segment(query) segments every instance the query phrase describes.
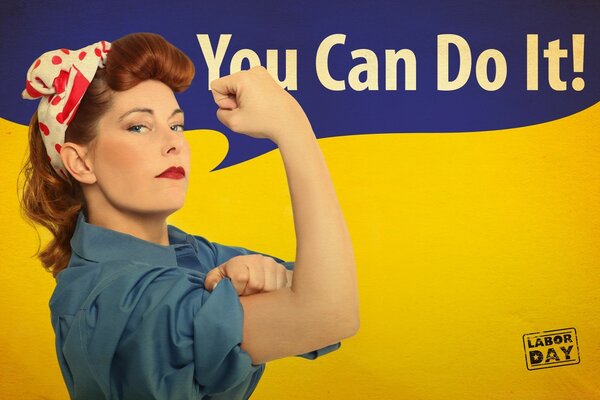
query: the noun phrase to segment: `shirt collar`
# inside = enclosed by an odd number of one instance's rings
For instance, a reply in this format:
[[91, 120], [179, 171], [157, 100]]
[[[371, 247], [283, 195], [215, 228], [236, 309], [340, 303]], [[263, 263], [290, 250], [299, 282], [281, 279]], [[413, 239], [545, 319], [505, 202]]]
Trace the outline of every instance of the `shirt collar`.
[[79, 210], [75, 230], [70, 242], [73, 251], [80, 257], [91, 261], [102, 262], [119, 259], [135, 260], [151, 264], [177, 265], [176, 252], [176, 247], [187, 244], [191, 245], [196, 253], [198, 253], [198, 245], [194, 237], [174, 226], [168, 224], [168, 236], [170, 245], [162, 245], [141, 239], [134, 236], [98, 226], [87, 222], [83, 210]]

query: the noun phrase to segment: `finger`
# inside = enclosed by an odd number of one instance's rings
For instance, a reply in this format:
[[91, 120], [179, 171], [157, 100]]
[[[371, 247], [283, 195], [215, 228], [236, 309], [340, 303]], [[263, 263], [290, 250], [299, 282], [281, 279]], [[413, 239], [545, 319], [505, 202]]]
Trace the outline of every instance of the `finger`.
[[214, 268], [208, 272], [205, 278], [204, 285], [206, 289], [210, 291], [214, 290], [215, 287], [218, 282], [225, 276], [225, 273], [220, 265], [219, 267]]
[[211, 81], [210, 86], [215, 103], [221, 108], [232, 109], [237, 107], [236, 97], [237, 89], [237, 75], [233, 74]]
[[283, 288], [288, 286], [287, 275], [287, 268], [279, 263], [278, 276], [278, 285], [277, 289]]
[[205, 278], [204, 283], [205, 288], [209, 291], [213, 291], [212, 290], [218, 280], [217, 272], [215, 270], [216, 268], [208, 272]]
[[276, 282], [276, 286], [274, 290], [278, 290], [282, 288], [287, 286], [287, 276], [286, 272], [287, 270], [284, 265], [281, 264], [277, 262], [273, 259], [271, 257], [273, 267], [275, 271], [276, 278], [277, 278]]
[[230, 110], [228, 109], [219, 108], [216, 113], [217, 119], [223, 124], [232, 130], [236, 131], [240, 129], [237, 123], [238, 118], [237, 117], [238, 112], [239, 114], [239, 109]]
[[249, 278], [247, 286], [245, 291], [243, 295], [248, 295], [263, 292], [265, 285], [265, 274], [264, 261], [259, 258], [257, 263], [253, 264], [253, 268], [249, 268]]
[[278, 289], [278, 271], [277, 266], [269, 262], [265, 267], [265, 283], [263, 291], [266, 292], [274, 291]]
[[248, 267], [245, 263], [241, 262], [234, 262], [229, 265], [227, 270], [228, 276], [231, 280], [234, 287], [236, 291], [239, 296], [243, 296], [246, 290], [248, 282], [250, 278], [250, 272]]
[[290, 287], [292, 286], [293, 276], [294, 273], [293, 270], [287, 270], [287, 268], [285, 272], [286, 274], [286, 287]]
[[221, 109], [234, 109], [238, 107], [238, 105], [235, 97], [228, 96], [226, 97], [222, 97], [218, 99], [215, 99], [215, 101]]

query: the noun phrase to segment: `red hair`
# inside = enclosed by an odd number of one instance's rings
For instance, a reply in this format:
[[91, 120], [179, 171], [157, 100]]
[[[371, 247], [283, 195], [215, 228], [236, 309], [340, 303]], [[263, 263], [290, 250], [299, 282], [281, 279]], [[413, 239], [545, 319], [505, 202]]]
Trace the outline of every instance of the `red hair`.
[[[84, 95], [73, 119], [65, 132], [65, 141], [85, 145], [89, 144], [96, 138], [98, 121], [112, 105], [112, 93], [116, 91], [125, 91], [148, 79], [160, 80], [175, 92], [181, 92], [188, 88], [195, 74], [194, 64], [184, 53], [168, 42], [161, 35], [145, 32], [126, 35], [111, 43], [111, 50], [107, 57], [105, 68], [99, 68]], [[87, 214], [87, 207], [80, 183], [69, 174], [70, 184], [58, 175], [50, 165], [39, 128], [36, 110], [29, 124], [29, 153], [25, 164], [20, 173], [24, 175], [23, 191], [19, 197], [22, 213], [26, 220], [43, 225], [52, 233], [53, 238], [41, 253], [38, 246], [37, 255], [45, 269], [55, 276], [67, 266], [71, 256], [70, 240], [74, 232], [78, 213], [83, 209]]]

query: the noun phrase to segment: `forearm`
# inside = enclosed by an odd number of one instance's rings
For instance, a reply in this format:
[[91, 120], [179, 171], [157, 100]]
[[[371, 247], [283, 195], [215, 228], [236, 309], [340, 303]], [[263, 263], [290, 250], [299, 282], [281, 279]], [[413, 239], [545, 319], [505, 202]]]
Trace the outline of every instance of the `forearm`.
[[239, 297], [244, 313], [242, 347], [251, 357], [255, 364], [287, 356], [300, 354], [320, 348], [355, 334], [359, 324], [356, 270], [351, 240], [325, 161], [306, 115], [298, 103], [278, 84], [264, 67], [257, 66], [213, 81], [210, 86], [218, 106], [217, 118], [232, 130], [258, 138], [269, 138], [278, 144], [285, 166], [293, 209], [297, 247], [292, 285], [274, 291]]
[[293, 279], [291, 289], [299, 302], [307, 307], [311, 305], [317, 310], [325, 310], [330, 316], [332, 313], [348, 323], [349, 330], [357, 329], [359, 322], [358, 295], [355, 260], [350, 236], [325, 160], [309, 122], [306, 118], [303, 123], [289, 126], [278, 136], [277, 141], [285, 167], [292, 203], [297, 246]]

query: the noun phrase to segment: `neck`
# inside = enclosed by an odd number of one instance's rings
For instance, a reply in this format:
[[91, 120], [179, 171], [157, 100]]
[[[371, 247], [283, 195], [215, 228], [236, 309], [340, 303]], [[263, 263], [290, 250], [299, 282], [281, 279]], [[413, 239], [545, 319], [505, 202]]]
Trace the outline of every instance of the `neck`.
[[87, 217], [89, 223], [108, 229], [131, 235], [143, 240], [166, 246], [169, 245], [168, 230], [166, 218], [165, 214], [137, 213], [125, 212], [111, 208], [103, 210], [93, 209], [88, 209]]

